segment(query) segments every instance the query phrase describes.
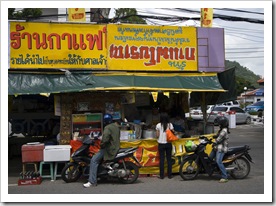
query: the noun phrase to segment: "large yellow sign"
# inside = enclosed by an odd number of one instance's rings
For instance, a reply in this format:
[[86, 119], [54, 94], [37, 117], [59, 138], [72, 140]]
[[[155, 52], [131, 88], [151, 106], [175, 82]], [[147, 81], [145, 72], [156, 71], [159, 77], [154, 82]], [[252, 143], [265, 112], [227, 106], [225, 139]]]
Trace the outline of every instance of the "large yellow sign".
[[51, 68], [56, 69], [60, 68], [67, 69], [96, 69], [119, 70], [144, 71], [198, 71], [197, 42], [196, 27], [157, 26], [139, 25], [115, 25], [111, 24], [107, 25], [76, 24], [62, 23], [16, 22], [10, 22], [10, 36], [9, 40], [10, 48], [10, 68], [17, 69], [47, 69]]
[[132, 70], [139, 71], [143, 70], [148, 71], [148, 70], [161, 71], [197, 71], [197, 48], [196, 27], [190, 27], [160, 26], [136, 25], [107, 25], [108, 35], [108, 69], [113, 70]]
[[90, 69], [106, 69], [107, 43], [106, 45], [107, 34], [106, 25], [73, 24], [61, 23], [42, 23], [10, 22], [10, 68], [54, 68], [81, 69], [85, 68]]

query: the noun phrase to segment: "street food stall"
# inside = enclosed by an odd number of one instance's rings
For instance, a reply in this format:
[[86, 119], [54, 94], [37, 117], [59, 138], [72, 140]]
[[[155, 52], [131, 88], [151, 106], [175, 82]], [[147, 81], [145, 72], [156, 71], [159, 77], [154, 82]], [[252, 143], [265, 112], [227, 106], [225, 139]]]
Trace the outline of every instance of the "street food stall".
[[[136, 155], [143, 166], [140, 173], [156, 173], [158, 163], [157, 144], [152, 128], [145, 128], [144, 115], [150, 113], [154, 105], [169, 113], [176, 108], [181, 109], [184, 113], [188, 111], [194, 93], [200, 94], [200, 103], [206, 105], [208, 93], [225, 93], [226, 91], [221, 85], [217, 73], [224, 71], [224, 33], [222, 28], [206, 28], [186, 27], [112, 24], [104, 25], [33, 22], [10, 22], [10, 66], [8, 75], [9, 81], [9, 94], [15, 98], [21, 95], [43, 95], [54, 96], [54, 115], [60, 117], [60, 137], [59, 144], [68, 145], [75, 141], [81, 142], [81, 136], [96, 131], [103, 131], [102, 117], [104, 113], [112, 114], [114, 118], [127, 119], [130, 128], [122, 127], [121, 134], [121, 147], [127, 147], [137, 145], [139, 149]], [[187, 136], [180, 135], [180, 139], [173, 143], [175, 164], [178, 164], [180, 156], [185, 153], [183, 145], [187, 139], [196, 139], [201, 134], [205, 134], [205, 126], [202, 128], [193, 128]], [[39, 41], [39, 36], [48, 38], [43, 39], [44, 44]], [[24, 31], [24, 38], [20, 36]], [[25, 38], [26, 34], [31, 38]], [[18, 42], [18, 37], [22, 42]]]

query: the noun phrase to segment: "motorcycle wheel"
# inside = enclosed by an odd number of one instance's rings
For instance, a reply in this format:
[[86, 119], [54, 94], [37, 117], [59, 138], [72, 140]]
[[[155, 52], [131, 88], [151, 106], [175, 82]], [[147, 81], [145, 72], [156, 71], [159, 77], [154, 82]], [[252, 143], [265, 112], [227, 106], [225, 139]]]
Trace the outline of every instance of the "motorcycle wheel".
[[200, 167], [198, 163], [195, 158], [188, 158], [181, 162], [179, 169], [179, 173], [183, 180], [192, 180], [196, 178], [199, 173], [200, 169]]
[[[135, 182], [138, 178], [139, 174], [139, 169], [137, 165], [133, 163], [128, 161], [129, 162], [125, 162], [126, 169], [129, 170], [129, 174], [124, 177], [119, 177], [119, 181], [122, 183], [127, 184], [131, 184]], [[124, 168], [123, 164], [120, 164], [119, 169], [123, 169]]]
[[234, 161], [234, 162], [230, 165], [235, 167], [235, 169], [230, 171], [230, 174], [233, 178], [238, 179], [242, 179], [248, 176], [248, 175], [250, 171], [250, 164], [247, 159], [243, 157], [240, 157]]
[[68, 165], [67, 163], [63, 169], [62, 168], [61, 176], [62, 178], [66, 183], [75, 182], [79, 179], [82, 173], [80, 168], [81, 166], [75, 163], [68, 163]]

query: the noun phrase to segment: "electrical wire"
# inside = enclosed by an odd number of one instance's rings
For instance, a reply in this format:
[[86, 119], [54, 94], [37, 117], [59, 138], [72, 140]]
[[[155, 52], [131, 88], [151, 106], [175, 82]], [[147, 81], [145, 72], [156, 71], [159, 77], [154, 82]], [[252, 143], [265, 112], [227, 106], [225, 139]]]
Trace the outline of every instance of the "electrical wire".
[[236, 54], [237, 53], [248, 53], [246, 54], [254, 52], [254, 53], [261, 52], [265, 52], [263, 51], [256, 50], [254, 51], [245, 51], [241, 52], [243, 51], [238, 52], [240, 51], [234, 52], [226, 52], [228, 51], [224, 52], [227, 54], [234, 53]]
[[234, 9], [224, 8], [220, 9], [218, 8], [214, 8], [214, 10], [218, 10], [229, 11], [239, 12], [248, 13], [257, 14], [264, 15], [264, 13], [259, 12], [255, 12], [243, 10]]
[[255, 56], [249, 57], [251, 56], [248, 56], [244, 57], [227, 57], [224, 59], [235, 59], [248, 58], [264, 58], [264, 56]]

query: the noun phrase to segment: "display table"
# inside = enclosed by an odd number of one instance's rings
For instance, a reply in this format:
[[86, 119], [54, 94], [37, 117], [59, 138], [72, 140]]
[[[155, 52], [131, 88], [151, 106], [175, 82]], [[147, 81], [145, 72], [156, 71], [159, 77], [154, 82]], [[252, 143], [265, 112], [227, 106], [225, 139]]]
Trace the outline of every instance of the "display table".
[[[139, 149], [135, 152], [135, 156], [142, 166], [139, 170], [140, 175], [141, 174], [159, 174], [159, 161], [158, 144], [157, 139], [139, 139], [141, 140], [121, 141], [121, 148], [136, 147]], [[183, 157], [187, 154], [185, 150], [185, 146], [186, 141], [191, 140], [196, 142], [199, 140], [199, 136], [193, 136], [189, 138], [182, 138], [177, 140], [172, 143], [173, 149], [172, 154], [172, 158], [173, 162], [172, 169], [173, 173], [178, 173], [180, 163]], [[209, 144], [206, 149], [206, 153], [210, 153], [212, 148]], [[209, 138], [211, 137], [215, 134], [209, 134], [207, 135], [203, 135]], [[166, 166], [166, 160], [165, 162], [165, 168]]]

